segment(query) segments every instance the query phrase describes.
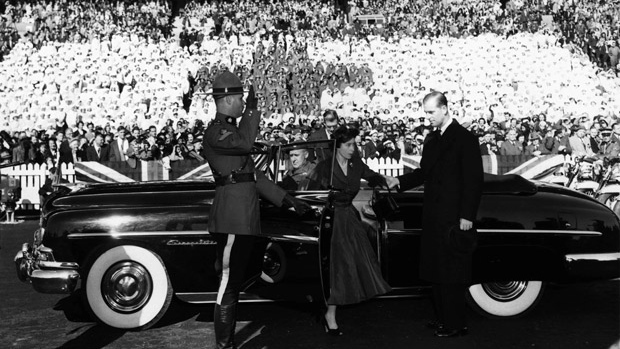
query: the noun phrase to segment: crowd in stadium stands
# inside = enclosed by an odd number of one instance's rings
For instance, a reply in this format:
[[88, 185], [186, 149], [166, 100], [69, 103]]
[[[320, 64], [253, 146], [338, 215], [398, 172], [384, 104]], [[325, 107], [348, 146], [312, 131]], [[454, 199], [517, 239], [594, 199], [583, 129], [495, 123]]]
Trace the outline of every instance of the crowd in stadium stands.
[[[421, 154], [424, 137], [430, 130], [419, 100], [432, 89], [446, 92], [452, 115], [479, 137], [483, 154], [565, 154], [618, 156], [620, 145], [620, 80], [617, 75], [620, 9], [607, 2], [579, 0], [574, 5], [510, 3], [504, 8], [496, 1], [427, 2], [370, 0], [350, 2], [344, 13], [330, 4], [307, 0], [274, 2], [252, 1], [189, 3], [176, 20], [180, 37], [170, 37], [169, 10], [165, 2], [26, 2], [18, 8], [9, 8], [5, 28], [16, 22], [28, 22], [31, 29], [0, 62], [0, 164], [26, 162], [46, 163], [53, 167], [57, 162], [191, 159], [202, 162], [201, 145], [203, 128], [214, 117], [214, 104], [206, 94], [216, 73], [229, 69], [256, 88], [262, 117], [259, 141], [275, 144], [306, 140], [312, 132], [322, 127], [324, 111], [333, 109], [340, 117], [341, 123], [360, 128], [359, 147], [362, 156], [399, 158], [401, 154]], [[386, 20], [367, 25], [359, 20], [363, 14], [382, 14]]]
[[130, 33], [134, 35], [156, 41], [163, 37], [169, 37], [171, 33], [171, 28], [169, 24], [170, 12], [167, 2], [163, 1], [132, 1], [128, 0], [120, 1], [63, 1], [25, 1], [16, 6], [8, 5], [6, 11], [6, 16], [14, 22], [28, 23], [28, 31], [25, 36], [38, 48], [48, 42], [79, 42], [84, 43], [97, 39], [102, 41], [114, 34], [123, 33]]
[[601, 67], [608, 69], [613, 69], [617, 72], [620, 54], [619, 42], [620, 36], [620, 5], [616, 2], [590, 2], [581, 0], [575, 10], [559, 9], [555, 13], [554, 19], [558, 24], [563, 35], [562, 40], [569, 42], [575, 43], [578, 48], [588, 55], [590, 59]]
[[8, 54], [15, 45], [19, 39], [19, 35], [17, 29], [13, 26], [9, 25], [8, 19], [5, 17], [1, 17], [0, 20], [0, 62], [2, 61], [4, 56]]

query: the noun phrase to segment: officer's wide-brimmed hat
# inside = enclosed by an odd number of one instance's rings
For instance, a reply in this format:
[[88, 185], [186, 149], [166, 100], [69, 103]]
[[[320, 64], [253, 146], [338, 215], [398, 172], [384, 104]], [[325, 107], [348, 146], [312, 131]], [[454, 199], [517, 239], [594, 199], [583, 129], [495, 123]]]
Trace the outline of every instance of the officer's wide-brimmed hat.
[[212, 89], [206, 92], [206, 94], [215, 96], [213, 97], [222, 96], [240, 94], [248, 91], [243, 89], [243, 85], [238, 77], [234, 74], [228, 71], [226, 71], [216, 76], [213, 82]]

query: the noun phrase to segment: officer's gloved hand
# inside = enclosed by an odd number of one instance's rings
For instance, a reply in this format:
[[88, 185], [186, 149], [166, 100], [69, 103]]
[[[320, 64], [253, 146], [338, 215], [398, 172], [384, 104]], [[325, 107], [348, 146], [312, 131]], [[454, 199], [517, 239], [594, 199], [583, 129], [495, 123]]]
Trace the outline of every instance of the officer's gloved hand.
[[246, 100], [246, 109], [251, 110], [257, 110], [258, 103], [258, 99], [256, 97], [253, 85], [251, 85]]
[[298, 199], [294, 197], [287, 193], [283, 199], [283, 205], [285, 205], [285, 207], [293, 207], [296, 213], [300, 216], [304, 215], [306, 212], [312, 209], [311, 206], [304, 201]]

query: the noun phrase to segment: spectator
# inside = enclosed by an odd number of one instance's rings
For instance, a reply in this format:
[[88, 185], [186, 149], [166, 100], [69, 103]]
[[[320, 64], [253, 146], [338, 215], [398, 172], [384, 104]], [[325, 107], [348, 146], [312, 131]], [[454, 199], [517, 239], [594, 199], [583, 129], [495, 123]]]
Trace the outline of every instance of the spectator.
[[572, 150], [572, 155], [579, 156], [592, 156], [595, 154], [592, 149], [588, 137], [586, 137], [586, 130], [584, 126], [579, 126], [572, 137], [569, 137], [569, 143]]
[[110, 149], [109, 154], [109, 161], [127, 161], [127, 154], [129, 147], [129, 142], [126, 137], [127, 134], [124, 128], [119, 128], [117, 132], [116, 138], [110, 143], [109, 148]]
[[600, 147], [599, 154], [605, 157], [610, 158], [616, 157], [620, 156], [620, 144], [614, 137], [613, 139], [612, 130], [608, 128], [605, 128], [601, 130], [602, 141]]
[[517, 141], [517, 132], [514, 130], [509, 130], [505, 141], [501, 143], [500, 150], [500, 155], [523, 155], [523, 144]]
[[100, 162], [109, 161], [109, 146], [104, 146], [103, 142], [104, 138], [101, 133], [97, 133], [94, 138], [92, 145], [87, 148], [86, 153], [86, 161], [93, 161]]

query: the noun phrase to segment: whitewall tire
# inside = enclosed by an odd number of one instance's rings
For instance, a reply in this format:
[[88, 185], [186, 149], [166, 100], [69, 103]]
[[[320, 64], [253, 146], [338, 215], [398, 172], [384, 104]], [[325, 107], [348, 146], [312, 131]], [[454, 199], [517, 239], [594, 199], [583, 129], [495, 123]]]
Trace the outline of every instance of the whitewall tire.
[[544, 283], [541, 281], [509, 281], [507, 282], [494, 282], [472, 285], [469, 289], [469, 299], [475, 309], [484, 315], [492, 317], [514, 317], [525, 313], [533, 308], [541, 299], [544, 289]]
[[165, 313], [171, 302], [173, 291], [166, 269], [160, 257], [151, 251], [142, 247], [131, 245], [123, 245], [110, 248], [95, 259], [88, 272], [85, 289], [88, 304], [94, 315], [102, 322], [112, 327], [124, 329], [145, 329], [155, 324]]

